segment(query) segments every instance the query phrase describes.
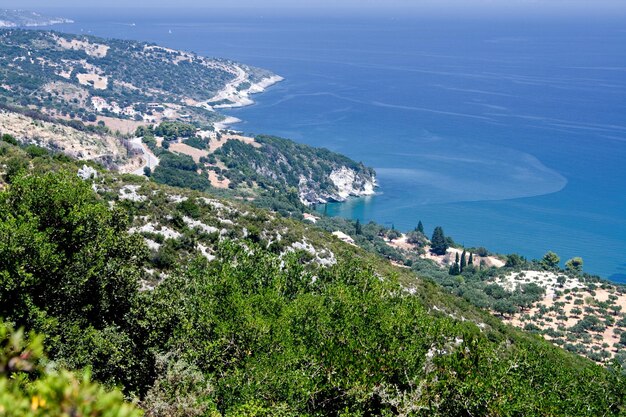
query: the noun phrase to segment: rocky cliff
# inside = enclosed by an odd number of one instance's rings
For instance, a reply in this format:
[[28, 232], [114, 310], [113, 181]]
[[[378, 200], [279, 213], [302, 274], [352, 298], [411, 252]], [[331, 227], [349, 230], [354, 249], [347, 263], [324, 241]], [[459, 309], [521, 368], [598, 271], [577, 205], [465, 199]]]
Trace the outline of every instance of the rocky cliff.
[[374, 194], [376, 183], [374, 170], [344, 156], [322, 148], [314, 148], [285, 139], [268, 136], [258, 136], [254, 139], [260, 146], [255, 147], [241, 142], [233, 141], [226, 143], [215, 155], [229, 169], [222, 172], [235, 185], [252, 181], [265, 187], [286, 191], [293, 190], [303, 204], [308, 205], [320, 203], [345, 201], [349, 196], [362, 196]]

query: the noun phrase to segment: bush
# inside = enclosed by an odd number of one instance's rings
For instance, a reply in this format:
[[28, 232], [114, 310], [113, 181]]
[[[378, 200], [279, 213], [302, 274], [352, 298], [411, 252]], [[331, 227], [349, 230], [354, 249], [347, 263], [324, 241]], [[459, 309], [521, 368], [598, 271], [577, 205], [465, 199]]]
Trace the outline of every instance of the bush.
[[19, 145], [19, 143], [12, 135], [6, 134], [2, 134], [1, 139], [3, 141], [12, 145], [17, 146]]
[[[124, 360], [135, 361], [135, 356], [121, 356], [121, 361], [114, 358], [129, 345], [127, 335], [127, 316], [136, 305], [138, 285], [147, 251], [140, 236], [131, 236], [127, 233], [128, 219], [120, 210], [112, 210], [97, 198], [87, 182], [70, 173], [48, 174], [40, 176], [17, 177], [6, 191], [0, 192], [0, 316], [17, 324], [38, 331], [44, 331], [55, 342], [53, 356], [80, 367], [90, 364], [91, 353], [84, 351], [76, 341], [77, 334], [87, 340], [85, 335], [90, 334], [94, 339], [109, 340], [108, 351], [101, 350], [98, 361], [104, 364], [95, 371], [102, 380], [123, 382], [131, 389], [141, 375], [138, 369], [133, 372], [126, 372], [131, 365]], [[119, 338], [103, 337], [111, 334], [110, 329], [114, 329]], [[114, 345], [117, 340], [127, 346]]]
[[25, 172], [28, 168], [28, 162], [20, 157], [12, 157], [6, 161], [5, 168], [4, 178], [7, 183], [12, 183], [14, 179], [18, 177], [20, 174]]
[[165, 152], [160, 155], [160, 163], [159, 167], [170, 168], [187, 171], [193, 171], [195, 172], [198, 168], [197, 164], [194, 162], [193, 158], [187, 155], [182, 155], [176, 154], [169, 152]]
[[183, 140], [183, 143], [201, 150], [207, 149], [209, 142], [207, 139], [205, 139], [198, 137], [195, 136], [190, 138]]
[[152, 180], [158, 183], [166, 184], [172, 186], [202, 191], [206, 191], [211, 189], [211, 184], [207, 177], [199, 175], [195, 172], [165, 167], [158, 165], [151, 176]]
[[605, 331], [605, 326], [599, 318], [595, 316], [586, 316], [570, 329], [576, 333], [580, 333], [584, 332], [588, 330], [598, 332]]
[[167, 140], [171, 140], [182, 137], [190, 137], [195, 135], [197, 128], [192, 125], [180, 122], [174, 121], [176, 122], [163, 122], [153, 129], [154, 135], [163, 137]]
[[23, 331], [15, 331], [8, 325], [0, 320], [0, 414], [17, 417], [56, 416], [65, 416], [71, 409], [71, 415], [79, 416], [106, 417], [110, 416], [125, 417], [139, 417], [143, 413], [133, 406], [124, 402], [122, 394], [116, 390], [110, 391], [98, 384], [91, 382], [89, 372], [75, 374], [62, 369], [56, 370], [52, 367], [45, 367], [46, 359], [43, 354], [43, 335], [31, 334], [28, 339], [24, 337]]
[[406, 234], [408, 244], [409, 243], [414, 244], [419, 246], [423, 246], [427, 244], [428, 240], [423, 234], [423, 233], [416, 231], [411, 231]]
[[517, 254], [511, 254], [506, 256], [506, 262], [505, 266], [511, 268], [519, 268], [525, 265], [526, 263], [526, 259], [521, 256]]

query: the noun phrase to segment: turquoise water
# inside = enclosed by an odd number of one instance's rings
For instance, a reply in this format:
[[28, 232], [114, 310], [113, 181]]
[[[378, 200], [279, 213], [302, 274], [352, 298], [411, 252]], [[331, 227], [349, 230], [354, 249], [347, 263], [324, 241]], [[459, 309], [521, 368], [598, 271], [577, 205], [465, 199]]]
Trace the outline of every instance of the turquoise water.
[[148, 40], [210, 56], [226, 57], [271, 69], [287, 79], [256, 98], [257, 105], [227, 112], [244, 121], [234, 127], [247, 132], [274, 134], [340, 152], [376, 168], [380, 187], [376, 196], [328, 206], [328, 213], [367, 221], [373, 220], [407, 230], [423, 220], [428, 233], [438, 224], [458, 242], [504, 253], [518, 252], [533, 259], [552, 249], [564, 259], [582, 255], [586, 271], [626, 283], [626, 23], [617, 21], [536, 20], [466, 20], [367, 18], [272, 19], [216, 16], [144, 15], [120, 19], [117, 15], [75, 16], [78, 24], [60, 28], [71, 32], [90, 31], [95, 35]]

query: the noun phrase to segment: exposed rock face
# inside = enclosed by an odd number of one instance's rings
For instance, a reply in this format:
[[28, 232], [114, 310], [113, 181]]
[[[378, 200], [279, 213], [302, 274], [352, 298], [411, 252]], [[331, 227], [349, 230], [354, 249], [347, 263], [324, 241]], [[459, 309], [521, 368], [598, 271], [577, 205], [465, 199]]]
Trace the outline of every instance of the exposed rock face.
[[93, 178], [97, 178], [98, 174], [96, 170], [93, 168], [89, 166], [85, 165], [84, 164], [82, 168], [78, 170], [77, 174], [81, 179], [85, 180]]
[[374, 176], [367, 176], [357, 172], [344, 166], [339, 169], [337, 169], [332, 172], [329, 177], [338, 190], [338, 196], [344, 200], [350, 196], [364, 196], [374, 194], [374, 189], [376, 186], [376, 181]]
[[376, 182], [375, 175], [370, 172], [360, 172], [356, 170], [343, 166], [332, 171], [328, 177], [329, 181], [322, 187], [311, 179], [301, 175], [298, 187], [298, 192], [301, 202], [307, 205], [316, 204], [323, 204], [329, 202], [344, 202], [349, 196], [357, 197], [371, 195], [375, 194]]

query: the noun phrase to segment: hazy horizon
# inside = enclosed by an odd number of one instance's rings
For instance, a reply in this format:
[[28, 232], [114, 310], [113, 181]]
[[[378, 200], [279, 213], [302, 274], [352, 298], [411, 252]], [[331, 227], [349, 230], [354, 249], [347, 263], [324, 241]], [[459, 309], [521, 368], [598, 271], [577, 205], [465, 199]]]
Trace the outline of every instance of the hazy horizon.
[[451, 15], [504, 14], [556, 15], [560, 16], [574, 14], [607, 14], [612, 15], [626, 13], [626, 2], [615, 0], [601, 0], [592, 2], [576, 0], [458, 0], [429, 0], [418, 2], [410, 0], [391, 0], [383, 3], [371, 0], [325, 0], [296, 2], [284, 0], [274, 0], [262, 3], [252, 0], [214, 0], [209, 2], [194, 0], [179, 0], [173, 5], [171, 1], [161, 0], [136, 0], [132, 1], [112, 0], [106, 3], [88, 4], [79, 0], [68, 0], [56, 1], [53, 6], [49, 1], [39, 0], [6, 1], [2, 7], [47, 11], [58, 9], [74, 8], [83, 10], [88, 9], [131, 9], [135, 8], [156, 9], [174, 9], [181, 12], [186, 8], [221, 11], [230, 11], [260, 13], [270, 15], [311, 13], [320, 14], [345, 13], [358, 14], [379, 13], [426, 14], [431, 13]]

